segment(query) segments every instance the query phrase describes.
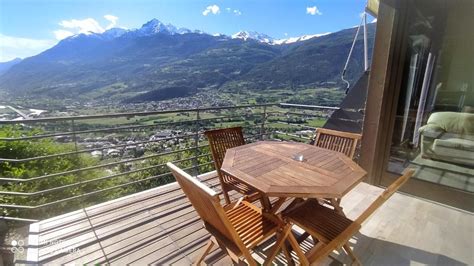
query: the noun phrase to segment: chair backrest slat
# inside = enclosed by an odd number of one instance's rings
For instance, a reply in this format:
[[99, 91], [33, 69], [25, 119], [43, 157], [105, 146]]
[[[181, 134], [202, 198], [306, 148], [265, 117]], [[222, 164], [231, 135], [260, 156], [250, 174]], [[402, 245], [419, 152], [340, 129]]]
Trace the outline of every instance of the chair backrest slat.
[[316, 131], [316, 135], [314, 145], [323, 148], [340, 152], [351, 158], [355, 157], [354, 156], [358, 141], [361, 139], [361, 135], [359, 134], [339, 131], [322, 128], [318, 128]]
[[245, 145], [245, 141], [243, 135], [241, 127], [231, 127], [233, 128], [228, 128], [212, 130], [207, 131], [204, 133], [208, 139], [211, 151], [215, 166], [220, 178], [226, 181], [231, 178], [223, 174], [220, 169], [222, 165], [225, 155], [227, 149], [233, 148], [238, 146]]
[[398, 190], [403, 185], [412, 177], [415, 171], [414, 169], [407, 169], [403, 175], [401, 176], [390, 185], [384, 191], [355, 221], [356, 223], [361, 224], [369, 217]]
[[232, 226], [223, 208], [220, 204], [220, 200], [218, 194], [214, 191], [171, 163], [167, 163], [167, 165], [170, 169], [173, 175], [197, 212], [203, 221], [219, 231], [219, 233], [235, 243], [241, 242], [240, 238], [238, 238], [236, 231]]

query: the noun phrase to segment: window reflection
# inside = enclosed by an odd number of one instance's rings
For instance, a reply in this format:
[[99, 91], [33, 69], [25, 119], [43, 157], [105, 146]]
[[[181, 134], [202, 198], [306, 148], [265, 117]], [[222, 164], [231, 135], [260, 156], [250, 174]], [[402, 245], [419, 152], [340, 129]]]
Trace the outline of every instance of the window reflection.
[[468, 191], [474, 192], [474, 36], [473, 32], [474, 18], [471, 13], [474, 8], [474, 1], [432, 1], [412, 0], [411, 5], [406, 40], [408, 44], [393, 136], [388, 168], [389, 172], [400, 173], [407, 167], [418, 168], [415, 178]]

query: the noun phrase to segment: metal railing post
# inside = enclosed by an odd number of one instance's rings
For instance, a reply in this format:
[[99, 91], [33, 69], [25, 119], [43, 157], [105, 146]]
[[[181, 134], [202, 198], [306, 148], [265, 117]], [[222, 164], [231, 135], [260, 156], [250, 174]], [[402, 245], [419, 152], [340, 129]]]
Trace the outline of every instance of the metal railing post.
[[77, 142], [76, 132], [74, 119], [72, 119], [71, 122], [72, 125], [73, 139], [76, 153], [78, 151]]
[[267, 111], [266, 113], [267, 106], [263, 106], [263, 114], [260, 133], [260, 138], [261, 140], [265, 140], [265, 124], [267, 117]]
[[200, 120], [200, 111], [198, 108], [196, 111], [196, 124], [194, 140], [194, 156], [195, 158], [193, 160], [193, 168], [196, 176], [200, 174], [199, 167], [198, 156], [200, 155], [199, 146], [199, 140]]
[[[71, 122], [73, 134], [73, 138], [75, 151], [76, 152], [74, 156], [79, 162], [79, 158], [80, 156], [78, 152], [77, 136], [76, 132], [75, 121], [76, 120], [72, 119]], [[82, 175], [77, 175], [75, 176], [78, 182], [81, 183], [83, 180]]]

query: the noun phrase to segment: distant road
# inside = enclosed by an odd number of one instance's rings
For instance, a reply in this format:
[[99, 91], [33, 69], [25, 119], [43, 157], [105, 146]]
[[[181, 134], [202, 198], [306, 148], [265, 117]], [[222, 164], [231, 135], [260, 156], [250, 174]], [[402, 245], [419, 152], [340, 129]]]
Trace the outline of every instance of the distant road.
[[27, 119], [30, 117], [24, 113], [23, 112], [19, 110], [14, 107], [7, 105], [6, 107], [17, 113], [19, 115], [25, 119]]

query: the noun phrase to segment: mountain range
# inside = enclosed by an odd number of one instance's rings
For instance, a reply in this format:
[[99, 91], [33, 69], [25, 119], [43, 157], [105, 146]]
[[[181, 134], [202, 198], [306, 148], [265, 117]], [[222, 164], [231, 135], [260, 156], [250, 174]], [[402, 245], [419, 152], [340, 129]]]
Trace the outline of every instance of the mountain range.
[[[114, 28], [101, 33], [80, 34], [66, 38], [53, 47], [37, 55], [11, 64], [3, 73], [0, 63], [0, 90], [6, 91], [10, 96], [21, 96], [94, 99], [103, 98], [130, 101], [155, 100], [190, 95], [200, 89], [216, 89], [231, 90], [238, 88], [253, 90], [264, 90], [270, 88], [291, 88], [295, 89], [319, 86], [326, 84], [341, 84], [340, 75], [352, 43], [356, 29], [352, 28], [333, 33], [318, 35], [309, 35], [283, 40], [276, 40], [267, 35], [255, 32], [242, 31], [231, 36], [219, 34], [213, 35], [199, 31], [176, 27], [153, 19], [138, 29], [129, 30]], [[355, 80], [363, 71], [363, 49], [362, 36], [356, 42], [352, 61], [346, 75], [349, 80]], [[375, 32], [375, 24], [368, 24], [370, 55]]]
[[22, 61], [22, 59], [20, 58], [13, 58], [15, 59], [5, 62], [0, 62], [0, 76], [4, 73], [5, 73], [12, 67], [18, 63]]

